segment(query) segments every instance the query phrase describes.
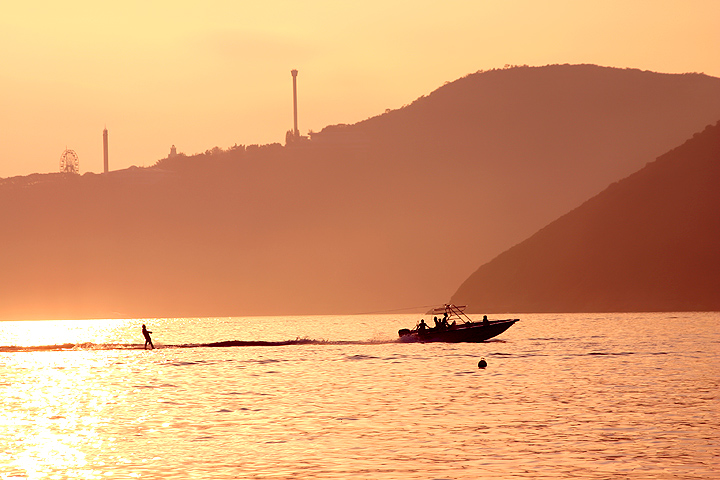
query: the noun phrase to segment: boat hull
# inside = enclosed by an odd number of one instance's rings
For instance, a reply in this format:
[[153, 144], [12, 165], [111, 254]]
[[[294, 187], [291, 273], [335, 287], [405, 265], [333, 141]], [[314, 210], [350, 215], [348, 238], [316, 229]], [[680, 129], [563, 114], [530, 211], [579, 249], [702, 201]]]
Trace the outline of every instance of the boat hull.
[[510, 319], [506, 320], [496, 320], [485, 322], [475, 322], [452, 326], [446, 329], [428, 329], [423, 332], [419, 332], [416, 330], [401, 330], [399, 333], [401, 342], [439, 342], [454, 343], [467, 342], [476, 343], [483, 342], [496, 336], [501, 334], [513, 325], [519, 319]]

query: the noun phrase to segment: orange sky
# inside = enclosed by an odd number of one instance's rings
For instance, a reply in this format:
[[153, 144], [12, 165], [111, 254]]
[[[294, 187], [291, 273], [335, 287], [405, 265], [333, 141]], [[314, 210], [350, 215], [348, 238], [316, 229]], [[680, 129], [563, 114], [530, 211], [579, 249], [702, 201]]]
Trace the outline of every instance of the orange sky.
[[362, 2], [275, 0], [251, 1], [224, 0], [186, 1], [31, 1], [5, 2], [0, 7], [0, 120], [0, 177], [59, 171], [59, 158], [66, 146], [79, 153], [81, 173], [102, 171], [102, 127], [110, 131], [110, 169], [151, 165], [168, 154], [171, 143], [187, 154], [238, 144], [284, 142], [285, 131], [292, 128], [291, 68], [299, 69], [299, 128], [303, 133], [337, 123], [354, 123], [392, 108], [398, 108], [450, 81], [472, 72], [515, 64], [589, 63], [666, 72], [701, 72], [720, 77], [720, 2], [713, 0], [632, 0], [595, 2], [518, 0], [419, 1], [369, 0]]

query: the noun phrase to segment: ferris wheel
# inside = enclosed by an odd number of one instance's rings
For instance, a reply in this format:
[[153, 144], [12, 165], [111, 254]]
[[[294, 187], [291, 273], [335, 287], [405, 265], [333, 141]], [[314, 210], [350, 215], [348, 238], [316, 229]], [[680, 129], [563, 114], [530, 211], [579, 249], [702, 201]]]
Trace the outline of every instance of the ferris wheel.
[[67, 173], [72, 173], [79, 174], [79, 159], [77, 154], [73, 150], [67, 149], [61, 154], [60, 165], [60, 172]]

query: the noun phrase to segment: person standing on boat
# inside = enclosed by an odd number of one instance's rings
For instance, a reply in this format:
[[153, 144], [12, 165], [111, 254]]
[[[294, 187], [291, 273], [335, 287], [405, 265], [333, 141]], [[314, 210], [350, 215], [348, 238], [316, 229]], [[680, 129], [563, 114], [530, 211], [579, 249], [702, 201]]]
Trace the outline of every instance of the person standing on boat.
[[142, 333], [145, 339], [145, 342], [144, 349], [146, 349], [148, 344], [151, 346], [151, 349], [155, 349], [151, 339], [150, 334], [153, 332], [148, 330], [147, 329], [144, 323], [142, 326]]

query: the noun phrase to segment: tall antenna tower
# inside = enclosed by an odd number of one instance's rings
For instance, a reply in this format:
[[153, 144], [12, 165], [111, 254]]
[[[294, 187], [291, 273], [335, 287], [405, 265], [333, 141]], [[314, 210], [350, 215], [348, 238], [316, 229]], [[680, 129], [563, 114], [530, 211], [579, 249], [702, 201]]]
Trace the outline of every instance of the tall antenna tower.
[[294, 130], [293, 130], [295, 138], [299, 137], [298, 123], [297, 116], [297, 83], [296, 79], [297, 79], [298, 70], [294, 69], [291, 72], [293, 79], [293, 101], [294, 123]]

